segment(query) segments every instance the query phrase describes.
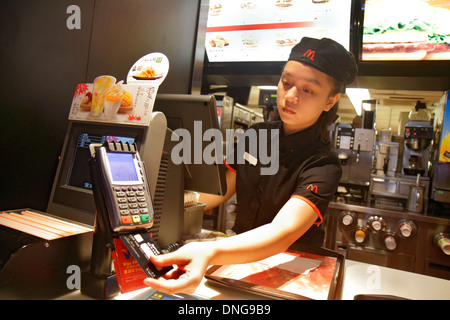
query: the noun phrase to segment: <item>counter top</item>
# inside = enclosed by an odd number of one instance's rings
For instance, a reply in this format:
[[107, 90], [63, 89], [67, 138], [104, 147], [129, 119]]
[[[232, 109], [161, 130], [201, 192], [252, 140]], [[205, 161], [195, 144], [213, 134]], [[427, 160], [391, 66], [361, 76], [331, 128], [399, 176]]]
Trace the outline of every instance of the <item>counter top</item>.
[[[367, 295], [388, 295], [400, 298], [419, 300], [450, 300], [450, 281], [442, 279], [380, 266], [373, 265], [350, 260], [346, 260], [344, 266], [344, 275], [341, 296], [341, 300], [353, 300], [356, 295], [366, 294]], [[260, 297], [227, 288], [220, 288], [217, 286], [210, 286], [206, 280], [198, 289], [195, 294], [201, 297], [211, 299], [260, 299]]]
[[[341, 300], [354, 300], [355, 296], [363, 294], [368, 295], [379, 295], [392, 296], [399, 298], [418, 300], [450, 300], [450, 281], [423, 275], [359, 262], [350, 260], [345, 260], [343, 284], [341, 295]], [[221, 300], [261, 300], [263, 297], [215, 285], [211, 285], [205, 278], [194, 294], [194, 295], [202, 299]], [[129, 300], [140, 296], [145, 297], [145, 293], [153, 291], [150, 287], [129, 293], [121, 294], [114, 298], [117, 300]], [[89, 299], [89, 297], [84, 296], [78, 291], [74, 291], [59, 298], [62, 299]]]
[[363, 294], [382, 295], [390, 295], [402, 298], [417, 300], [450, 300], [450, 281], [448, 280], [437, 278], [415, 273], [384, 267], [358, 262], [346, 259], [345, 263], [343, 289], [342, 287], [341, 299], [346, 300], [354, 299], [355, 295]]

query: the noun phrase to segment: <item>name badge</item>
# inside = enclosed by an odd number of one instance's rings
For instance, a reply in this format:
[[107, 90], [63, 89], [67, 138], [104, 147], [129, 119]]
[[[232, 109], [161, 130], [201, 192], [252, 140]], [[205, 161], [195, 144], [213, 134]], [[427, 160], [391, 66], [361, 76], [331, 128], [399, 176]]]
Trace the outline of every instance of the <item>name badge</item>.
[[245, 152], [243, 158], [244, 156], [244, 159], [254, 166], [256, 166], [258, 161], [257, 162], [257, 158], [256, 158], [247, 152]]

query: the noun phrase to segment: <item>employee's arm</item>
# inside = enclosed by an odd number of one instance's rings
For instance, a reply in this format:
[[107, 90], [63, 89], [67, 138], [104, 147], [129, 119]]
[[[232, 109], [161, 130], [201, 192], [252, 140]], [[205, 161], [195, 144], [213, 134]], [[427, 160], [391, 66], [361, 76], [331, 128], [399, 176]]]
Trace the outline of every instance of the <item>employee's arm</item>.
[[216, 195], [203, 193], [200, 193], [199, 202], [201, 203], [205, 203], [206, 205], [205, 210], [208, 210], [214, 208], [218, 206], [230, 198], [235, 192], [236, 188], [235, 184], [236, 180], [236, 173], [230, 170], [226, 170], [226, 180], [227, 190], [225, 195], [223, 196]]
[[312, 209], [310, 205], [300, 199], [292, 198], [281, 209], [272, 222], [233, 237], [227, 238], [217, 244], [212, 248], [213, 252], [211, 263], [216, 265], [245, 263], [262, 259], [284, 251], [286, 250], [314, 224], [318, 217], [316, 212]]
[[152, 257], [152, 261], [159, 267], [176, 264], [179, 269], [168, 275], [168, 279], [160, 278], [158, 280], [147, 278], [144, 282], [153, 288], [170, 294], [178, 292], [193, 293], [199, 284], [208, 266], [218, 264], [233, 264], [246, 263], [262, 259], [284, 251], [310, 228], [317, 219], [317, 214], [303, 199], [291, 198], [282, 208], [271, 223], [267, 224], [244, 233], [217, 241], [191, 243], [182, 247], [177, 251], [173, 253], [156, 257]]

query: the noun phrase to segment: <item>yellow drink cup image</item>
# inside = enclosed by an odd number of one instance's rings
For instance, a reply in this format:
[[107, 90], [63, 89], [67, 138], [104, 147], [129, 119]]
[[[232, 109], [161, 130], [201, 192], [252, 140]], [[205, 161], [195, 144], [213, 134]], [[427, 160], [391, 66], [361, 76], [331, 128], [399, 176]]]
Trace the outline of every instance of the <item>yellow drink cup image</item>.
[[98, 116], [102, 114], [104, 106], [104, 95], [107, 89], [111, 88], [115, 84], [116, 80], [114, 77], [105, 75], [104, 76], [100, 76], [95, 79], [93, 85], [92, 105], [91, 110], [91, 115]]

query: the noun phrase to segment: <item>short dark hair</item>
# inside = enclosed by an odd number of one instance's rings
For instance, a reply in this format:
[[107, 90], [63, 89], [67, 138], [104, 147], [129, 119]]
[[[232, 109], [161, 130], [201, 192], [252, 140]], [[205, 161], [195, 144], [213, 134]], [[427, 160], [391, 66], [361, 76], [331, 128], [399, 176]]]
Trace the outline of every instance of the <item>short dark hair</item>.
[[[325, 141], [329, 141], [329, 133], [328, 128], [330, 124], [334, 122], [338, 118], [337, 114], [339, 105], [339, 99], [332, 108], [328, 111], [323, 111], [316, 123], [317, 123], [321, 136]], [[331, 97], [342, 92], [342, 88], [345, 87], [345, 84], [330, 76], [331, 82], [331, 90], [329, 94]]]

